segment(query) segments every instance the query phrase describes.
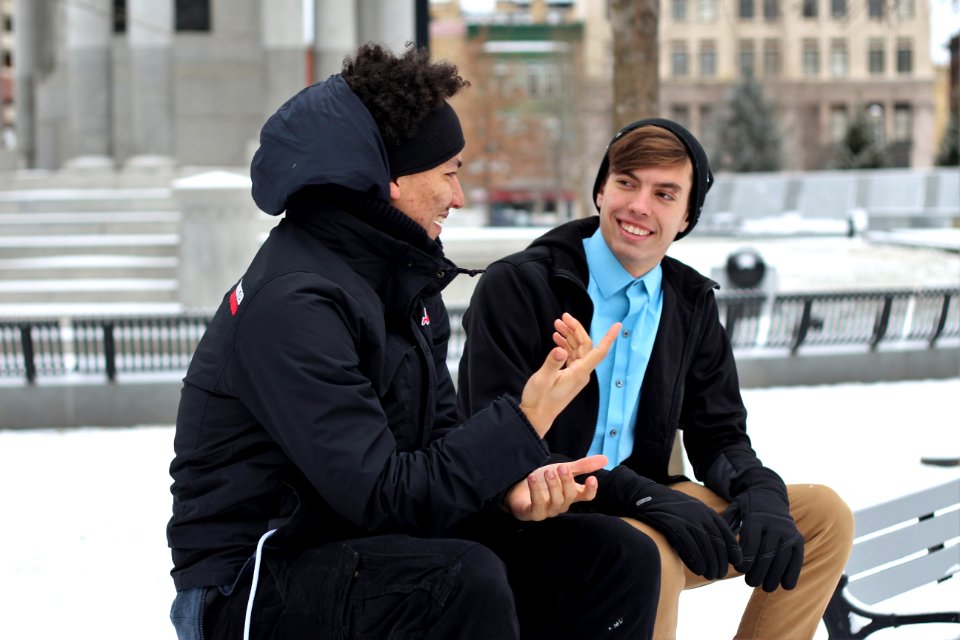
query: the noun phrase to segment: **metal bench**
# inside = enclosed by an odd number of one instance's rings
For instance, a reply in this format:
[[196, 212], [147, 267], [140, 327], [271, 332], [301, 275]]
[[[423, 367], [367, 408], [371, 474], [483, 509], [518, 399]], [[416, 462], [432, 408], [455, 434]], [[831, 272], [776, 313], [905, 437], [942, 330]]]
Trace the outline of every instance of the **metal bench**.
[[[924, 623], [960, 623], [960, 611], [902, 614], [881, 612], [871, 608], [875, 604], [927, 584], [941, 582], [954, 576], [960, 569], [960, 477], [940, 485], [863, 509], [855, 512], [856, 529], [853, 550], [843, 575], [823, 618], [831, 640], [864, 638], [881, 629]], [[854, 632], [853, 614], [869, 621]]]

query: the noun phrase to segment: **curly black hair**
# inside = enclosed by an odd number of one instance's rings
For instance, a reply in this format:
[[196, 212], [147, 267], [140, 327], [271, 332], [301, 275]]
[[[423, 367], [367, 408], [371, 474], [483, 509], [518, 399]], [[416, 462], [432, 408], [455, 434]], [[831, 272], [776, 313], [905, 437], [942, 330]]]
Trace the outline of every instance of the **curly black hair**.
[[471, 84], [459, 75], [457, 67], [448, 61], [431, 63], [427, 50], [418, 48], [412, 43], [407, 43], [405, 52], [400, 57], [378, 44], [361, 45], [355, 57], [344, 60], [341, 76], [364, 104], [377, 124], [385, 145], [392, 146], [415, 135], [421, 121], [431, 112], [442, 106], [444, 101]]

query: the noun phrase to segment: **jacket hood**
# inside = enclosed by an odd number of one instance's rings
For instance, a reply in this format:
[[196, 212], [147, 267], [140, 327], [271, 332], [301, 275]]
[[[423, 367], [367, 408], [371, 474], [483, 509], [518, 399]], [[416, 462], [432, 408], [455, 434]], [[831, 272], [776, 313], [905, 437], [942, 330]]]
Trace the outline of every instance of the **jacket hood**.
[[352, 91], [340, 75], [333, 75], [327, 79], [303, 89], [280, 107], [264, 124], [260, 133], [260, 145], [251, 162], [252, 195], [258, 207], [269, 215], [276, 215], [285, 211], [291, 196], [308, 185], [339, 185], [357, 191], [371, 194], [389, 202], [389, 171], [386, 150], [376, 123], [362, 102]]

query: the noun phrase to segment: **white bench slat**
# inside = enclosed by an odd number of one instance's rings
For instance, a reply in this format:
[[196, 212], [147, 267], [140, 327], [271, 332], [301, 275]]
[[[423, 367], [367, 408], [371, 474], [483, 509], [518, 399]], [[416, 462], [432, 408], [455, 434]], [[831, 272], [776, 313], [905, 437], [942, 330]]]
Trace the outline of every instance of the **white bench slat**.
[[933, 582], [957, 572], [960, 567], [960, 546], [953, 545], [910, 561], [848, 583], [847, 590], [864, 604], [874, 604], [928, 583]]
[[912, 524], [855, 544], [854, 549], [846, 568], [846, 574], [851, 575], [906, 557], [911, 554], [928, 549], [960, 535], [960, 510], [954, 510], [929, 519]]
[[960, 477], [953, 480], [931, 488], [877, 505], [865, 508], [856, 512], [856, 527], [855, 536], [860, 537], [917, 517], [921, 515], [929, 514], [941, 509], [958, 504], [960, 500]]

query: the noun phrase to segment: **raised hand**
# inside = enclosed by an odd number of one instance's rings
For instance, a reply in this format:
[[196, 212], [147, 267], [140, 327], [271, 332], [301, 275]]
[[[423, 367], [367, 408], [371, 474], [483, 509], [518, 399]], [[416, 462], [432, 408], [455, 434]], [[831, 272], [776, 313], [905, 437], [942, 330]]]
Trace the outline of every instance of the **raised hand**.
[[550, 464], [539, 468], [530, 473], [526, 480], [519, 482], [509, 490], [504, 500], [504, 506], [517, 520], [532, 521], [540, 521], [566, 512], [573, 503], [592, 500], [596, 495], [598, 482], [592, 475], [582, 484], [575, 482], [575, 476], [594, 472], [604, 467], [609, 459], [603, 455], [593, 455], [570, 462]]
[[586, 385], [591, 373], [607, 354], [621, 327], [621, 323], [613, 324], [598, 345], [594, 346], [588, 332], [571, 314], [565, 312], [561, 319], [556, 320], [554, 326], [556, 330], [553, 336], [556, 346], [548, 355], [542, 366], [528, 380], [521, 395], [520, 408], [541, 438], [546, 434], [557, 416]]

